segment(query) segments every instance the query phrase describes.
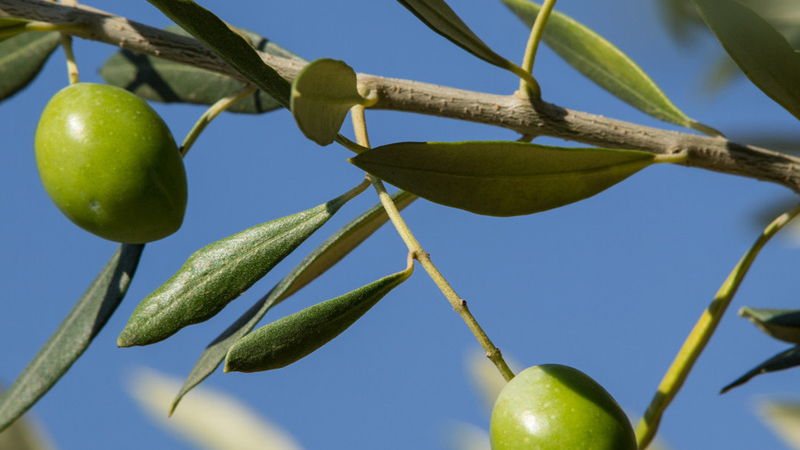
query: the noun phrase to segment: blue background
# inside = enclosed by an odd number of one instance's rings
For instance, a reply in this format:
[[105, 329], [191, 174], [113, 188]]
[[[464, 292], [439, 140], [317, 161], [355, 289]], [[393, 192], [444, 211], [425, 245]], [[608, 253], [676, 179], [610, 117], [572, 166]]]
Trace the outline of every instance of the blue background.
[[[748, 179], [677, 166], [657, 165], [587, 201], [537, 215], [504, 219], [482, 217], [419, 200], [403, 213], [412, 230], [499, 348], [524, 366], [554, 362], [575, 366], [595, 378], [632, 414], [642, 414], [676, 351], [722, 282], [759, 233], [759, 212], [789, 195], [785, 188]], [[191, 253], [206, 244], [256, 224], [315, 206], [353, 187], [363, 174], [344, 160], [351, 154], [338, 146], [320, 147], [303, 137], [285, 110], [259, 116], [225, 114], [211, 124], [186, 159], [191, 194], [184, 226], [177, 234], [148, 246], [126, 300], [83, 357], [32, 411], [61, 449], [186, 449], [190, 446], [155, 427], [124, 390], [136, 367], [149, 366], [181, 378], [187, 375], [203, 348], [325, 237], [378, 200], [370, 190], [349, 204], [318, 234], [268, 276], [211, 321], [185, 329], [167, 341], [144, 348], [116, 349], [116, 337], [139, 300], [174, 273]], [[206, 384], [236, 396], [293, 434], [306, 449], [445, 449], [452, 420], [463, 421], [488, 429], [488, 412], [465, 370], [465, 360], [479, 348], [473, 336], [419, 266], [416, 274], [331, 344], [288, 368], [261, 374], [212, 374]], [[16, 377], [63, 318], [117, 246], [74, 227], [49, 201], [37, 177], [32, 144], [36, 121], [48, 98], [67, 83], [63, 54], [59, 49], [30, 88], [0, 105], [3, 148], [0, 154], [0, 244], [5, 251], [0, 262], [0, 343], [0, 380], [7, 385]], [[324, 57], [346, 60], [356, 71], [507, 95], [519, 86], [513, 75], [480, 61], [429, 30], [397, 2], [366, 0], [343, 2], [208, 1], [202, 4], [235, 25], [254, 30], [308, 60]], [[796, 308], [796, 268], [800, 260], [789, 239], [779, 237], [764, 248], [719, 329], [663, 421], [660, 435], [673, 449], [776, 448], [783, 446], [754, 413], [759, 398], [797, 396], [796, 370], [763, 376], [721, 397], [720, 388], [787, 345], [766, 337], [734, 313], [741, 306]], [[685, 113], [736, 138], [752, 130], [798, 131], [796, 120], [742, 78], [716, 98], [703, 93], [701, 80], [721, 50], [711, 36], [680, 46], [666, 31], [657, 2], [612, 0], [602, 2], [564, 1], [556, 7], [596, 30], [633, 58]], [[406, 249], [393, 229], [386, 226], [342, 263], [269, 314], [273, 319], [348, 291], [405, 267]], [[545, 48], [536, 63], [535, 73], [547, 100], [565, 107], [671, 129], [604, 93]], [[511, 131], [450, 120], [388, 112], [368, 112], [372, 145], [408, 140], [517, 139]], [[452, 1], [451, 6], [498, 54], [520, 61], [529, 30], [499, 2]], [[170, 22], [146, 2], [96, 1], [91, 5], [156, 27]], [[75, 41], [82, 81], [101, 81], [95, 70], [115, 49], [95, 42]], [[203, 107], [155, 104], [179, 141], [203, 111]]]

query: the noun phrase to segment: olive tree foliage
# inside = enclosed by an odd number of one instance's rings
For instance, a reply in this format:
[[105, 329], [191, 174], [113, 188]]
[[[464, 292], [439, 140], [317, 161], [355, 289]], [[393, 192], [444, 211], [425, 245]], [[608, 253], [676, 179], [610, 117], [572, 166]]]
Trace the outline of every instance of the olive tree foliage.
[[[258, 35], [229, 24], [191, 0], [148, 0], [179, 27], [162, 30], [69, 1], [0, 0], [1, 99], [26, 87], [59, 44], [70, 56], [72, 37], [93, 40], [121, 48], [100, 70], [106, 82], [123, 87], [150, 101], [197, 103], [210, 107], [183, 143], [184, 154], [213, 117], [225, 110], [259, 115], [282, 107], [290, 110], [301, 132], [319, 145], [340, 145], [353, 153], [347, 161], [366, 172], [366, 179], [355, 188], [316, 207], [267, 222], [205, 246], [187, 258], [185, 265], [141, 302], [118, 337], [119, 346], [153, 345], [189, 325], [208, 320], [259, 280], [331, 218], [344, 204], [370, 187], [378, 193], [380, 202], [330, 236], [205, 349], [171, 406], [174, 411], [183, 397], [222, 364], [225, 371], [254, 372], [281, 368], [307, 356], [344, 331], [390, 291], [411, 276], [415, 263], [427, 272], [464, 321], [494, 365], [507, 380], [515, 376], [497, 348], [404, 222], [400, 211], [418, 198], [481, 215], [518, 216], [549, 210], [589, 198], [653, 164], [676, 164], [771, 182], [800, 194], [800, 158], [727, 139], [722, 133], [685, 115], [630, 58], [595, 32], [554, 9], [555, 1], [502, 0], [532, 31], [520, 66], [493, 51], [443, 0], [398, 1], [435, 32], [473, 56], [519, 77], [519, 89], [505, 96], [355, 72], [346, 62], [330, 59], [306, 61]], [[798, 43], [762, 17], [776, 1], [696, 0], [671, 2], [676, 19], [683, 15], [713, 31], [732, 62], [765, 94], [800, 120], [800, 55], [794, 50]], [[122, 244], [48, 341], [0, 400], [0, 431], [11, 424], [49, 390], [87, 348], [118, 306], [133, 278], [145, 244]], [[408, 267], [346, 294], [258, 327], [268, 310], [323, 274], [388, 221], [396, 228], [408, 248]], [[636, 431], [641, 449], [649, 444], [669, 403], [678, 392], [763, 245], [800, 212], [798, 206], [776, 217], [739, 261], [695, 326], [664, 378]], [[671, 124], [663, 129], [612, 119], [546, 102], [532, 68], [541, 41], [599, 86], [646, 114]], [[516, 141], [402, 142], [370, 147], [364, 110], [387, 110], [436, 116], [505, 128], [519, 134]], [[800, 341], [800, 311], [745, 308], [740, 312], [771, 336], [797, 346]], [[759, 374], [800, 365], [799, 347], [792, 347], [761, 364], [724, 389], [731, 389]], [[545, 136], [578, 142], [582, 147], [558, 147], [535, 144], [536, 138]], [[352, 116], [353, 133], [341, 129], [347, 115]], [[401, 189], [390, 196], [383, 182]]]

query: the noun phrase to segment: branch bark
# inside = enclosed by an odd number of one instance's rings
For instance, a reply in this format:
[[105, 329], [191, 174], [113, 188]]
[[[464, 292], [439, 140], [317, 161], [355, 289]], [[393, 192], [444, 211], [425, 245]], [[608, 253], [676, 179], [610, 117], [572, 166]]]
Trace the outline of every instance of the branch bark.
[[[464, 90], [406, 80], [359, 74], [359, 83], [378, 93], [379, 102], [370, 109], [393, 110], [444, 117], [486, 124], [511, 129], [523, 135], [555, 137], [600, 147], [634, 149], [660, 154], [686, 152], [690, 156], [684, 165], [776, 183], [800, 193], [800, 159], [793, 156], [732, 142], [720, 137], [709, 137], [639, 125], [565, 108], [539, 100], [532, 102], [512, 94], [504, 96]], [[39, 0], [0, 0], [0, 17], [12, 17], [54, 23], [81, 23], [83, 30], [71, 33], [78, 37], [106, 43], [133, 51], [192, 65], [245, 80], [217, 56], [196, 40], [164, 31], [86, 6], [71, 7]], [[284, 77], [291, 81], [303, 67], [302, 63], [262, 53], [262, 59]]]

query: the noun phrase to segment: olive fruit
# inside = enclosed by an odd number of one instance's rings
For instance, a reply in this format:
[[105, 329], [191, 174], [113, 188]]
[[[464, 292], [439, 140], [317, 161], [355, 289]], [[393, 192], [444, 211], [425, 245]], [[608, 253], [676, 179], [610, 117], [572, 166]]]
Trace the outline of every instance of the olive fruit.
[[528, 368], [521, 372], [504, 386], [495, 403], [492, 414], [490, 428], [491, 450], [570, 450], [574, 449], [589, 450], [637, 450], [636, 438], [630, 422], [622, 409], [605, 389], [584, 373], [571, 367], [555, 364], [546, 364]]
[[53, 96], [42, 113], [36, 132], [34, 145], [38, 170], [46, 191], [57, 207], [74, 223], [93, 234], [113, 241], [127, 243], [146, 243], [166, 237], [179, 229], [183, 221], [187, 200], [187, 182], [183, 161], [167, 125], [145, 101], [121, 88], [104, 84], [77, 83], [64, 88]]

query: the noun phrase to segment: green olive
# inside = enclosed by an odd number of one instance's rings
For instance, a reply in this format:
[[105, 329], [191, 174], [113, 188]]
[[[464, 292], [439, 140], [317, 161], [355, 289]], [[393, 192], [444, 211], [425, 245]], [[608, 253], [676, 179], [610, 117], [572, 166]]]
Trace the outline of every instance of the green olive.
[[528, 368], [521, 372], [504, 387], [497, 399], [491, 416], [490, 437], [492, 450], [637, 450], [637, 444], [631, 424], [624, 412], [608, 392], [591, 378], [579, 370], [566, 366], [554, 364], [547, 364]]
[[165, 123], [145, 101], [124, 89], [108, 85], [85, 83], [77, 83], [62, 89], [46, 105], [37, 127], [34, 145], [38, 170], [46, 191], [54, 203], [71, 221], [91, 233], [112, 241], [128, 243], [146, 243], [166, 237], [179, 229], [183, 221], [187, 200], [187, 182], [183, 162], [174, 139]]

